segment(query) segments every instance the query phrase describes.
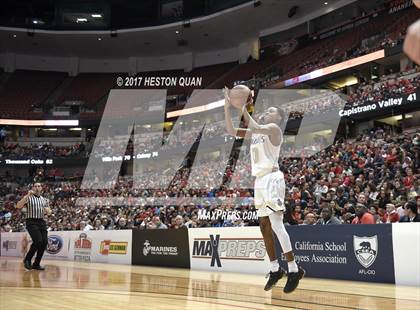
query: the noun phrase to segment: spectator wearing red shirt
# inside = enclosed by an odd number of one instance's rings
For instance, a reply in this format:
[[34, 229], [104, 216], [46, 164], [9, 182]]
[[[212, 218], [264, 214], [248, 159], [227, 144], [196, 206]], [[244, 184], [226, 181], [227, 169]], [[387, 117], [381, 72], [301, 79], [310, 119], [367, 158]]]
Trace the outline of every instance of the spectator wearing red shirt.
[[370, 213], [369, 213], [367, 208], [364, 204], [358, 203], [356, 205], [355, 211], [356, 209], [356, 217], [353, 219], [352, 224], [375, 224], [375, 220], [373, 215]]
[[396, 210], [395, 206], [392, 204], [387, 204], [386, 207], [386, 212], [382, 217], [382, 219], [381, 219], [383, 223], [394, 223], [399, 222], [400, 218], [399, 215]]
[[407, 189], [413, 187], [414, 183], [415, 176], [414, 178], [413, 172], [411, 168], [407, 168], [406, 170], [407, 176], [403, 179], [403, 183]]
[[358, 168], [363, 169], [365, 165], [365, 159], [363, 158], [359, 158], [358, 161]]
[[345, 175], [344, 179], [342, 184], [347, 187], [349, 187], [352, 183], [352, 176], [350, 172], [347, 172]]
[[397, 150], [394, 148], [387, 153], [389, 154], [387, 154], [385, 159], [387, 163], [394, 164], [397, 160]]
[[341, 175], [343, 172], [343, 168], [339, 165], [337, 165], [333, 171], [335, 174], [336, 175]]
[[299, 190], [299, 188], [295, 187], [293, 187], [291, 195], [291, 198], [294, 200], [300, 200], [301, 196], [301, 194]]

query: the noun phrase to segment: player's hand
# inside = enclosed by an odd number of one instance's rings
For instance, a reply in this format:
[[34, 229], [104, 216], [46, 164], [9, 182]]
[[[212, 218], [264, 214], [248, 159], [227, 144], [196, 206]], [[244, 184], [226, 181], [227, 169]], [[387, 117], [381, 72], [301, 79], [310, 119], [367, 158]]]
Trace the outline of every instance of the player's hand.
[[229, 88], [225, 86], [223, 90], [224, 95], [225, 99], [225, 106], [229, 107], [230, 105], [229, 89]]
[[420, 65], [420, 19], [416, 22], [408, 27], [406, 37], [404, 43], [403, 49], [406, 55], [413, 61], [419, 65]]

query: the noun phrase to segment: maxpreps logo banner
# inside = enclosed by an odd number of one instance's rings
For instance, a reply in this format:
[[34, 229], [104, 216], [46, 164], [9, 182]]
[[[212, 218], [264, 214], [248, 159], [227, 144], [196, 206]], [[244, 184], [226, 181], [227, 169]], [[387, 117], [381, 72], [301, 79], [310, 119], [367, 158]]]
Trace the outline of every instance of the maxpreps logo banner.
[[[393, 271], [394, 267], [392, 243], [392, 225], [383, 224], [385, 225], [349, 225], [311, 226], [291, 226], [287, 227], [291, 240], [297, 263], [306, 269], [308, 277], [314, 277], [361, 281], [393, 283], [395, 280]], [[279, 242], [276, 246], [278, 256], [282, 258], [281, 265], [287, 269], [287, 265], [284, 256], [281, 255]]]
[[188, 242], [188, 229], [168, 230], [158, 229], [160, 230], [133, 230], [132, 243], [133, 241], [132, 252], [132, 263], [135, 265], [147, 265], [156, 266], [175, 267], [190, 268], [190, 262]]
[[221, 229], [211, 228], [207, 228], [193, 229], [189, 230], [189, 242], [191, 257], [191, 269], [197, 269], [213, 270], [235, 272], [240, 272], [263, 273], [267, 271], [268, 259], [263, 239], [258, 227], [235, 227], [233, 228], [225, 228]]

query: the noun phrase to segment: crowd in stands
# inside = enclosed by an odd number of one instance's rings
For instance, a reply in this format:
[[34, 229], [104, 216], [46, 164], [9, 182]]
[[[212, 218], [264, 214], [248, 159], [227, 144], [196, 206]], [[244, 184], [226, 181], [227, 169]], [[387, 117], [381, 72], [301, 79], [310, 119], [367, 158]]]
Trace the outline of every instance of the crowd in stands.
[[[420, 65], [414, 68], [400, 73], [385, 75], [378, 80], [371, 80], [368, 82], [361, 81], [357, 86], [350, 89], [347, 97], [340, 96], [341, 90], [322, 96], [311, 97], [310, 99], [300, 100], [283, 106], [284, 110], [290, 115], [290, 118], [301, 118], [307, 114], [325, 113], [338, 106], [348, 108], [354, 107], [371, 102], [374, 103], [397, 96], [397, 95], [414, 93], [420, 86]], [[345, 105], [343, 106], [344, 101]]]
[[291, 160], [285, 160], [282, 164], [286, 167], [293, 167], [286, 176], [286, 183], [292, 188], [289, 203], [293, 210], [293, 220], [300, 224], [307, 222], [313, 223], [313, 219], [320, 218], [318, 224], [357, 223], [384, 223], [406, 221], [409, 214], [410, 205], [406, 206], [408, 201], [415, 201], [416, 207], [414, 211], [417, 215], [417, 207], [420, 207], [419, 157], [419, 134], [412, 136], [407, 134], [395, 135], [383, 130], [376, 130], [360, 136], [353, 142], [338, 143], [314, 158], [308, 160], [296, 161], [293, 165]]
[[357, 106], [368, 101], [377, 102], [401, 94], [413, 93], [420, 85], [420, 67], [416, 66], [415, 68], [404, 72], [382, 76], [379, 81], [360, 82], [360, 86], [354, 89], [349, 96], [347, 106]]
[[[223, 137], [225, 130], [223, 121], [216, 122], [206, 121], [205, 130], [202, 131], [204, 125], [204, 121], [198, 125], [190, 122], [177, 125], [181, 126], [170, 132], [162, 128], [146, 129], [141, 133], [131, 136], [128, 142], [126, 140], [126, 136], [120, 135], [111, 137], [107, 136], [100, 140], [100, 142], [92, 151], [91, 156], [98, 158], [103, 158], [107, 156], [111, 156], [116, 155], [116, 150], [121, 149], [123, 146], [126, 155], [139, 155], [133, 152], [135, 147], [137, 150], [141, 150], [141, 154], [146, 154], [163, 149], [164, 150], [171, 148], [190, 146], [199, 140], [202, 141], [206, 141], [218, 137]], [[134, 148], [133, 139], [137, 142]]]
[[69, 146], [59, 146], [48, 143], [36, 144], [36, 143], [26, 146], [13, 142], [9, 142], [7, 143], [2, 143], [0, 146], [0, 158], [7, 159], [43, 159], [57, 157], [85, 157], [87, 153], [86, 152], [86, 147], [84, 143], [77, 143], [73, 145]]
[[397, 46], [398, 44], [402, 44], [405, 36], [405, 32], [400, 32], [397, 38], [393, 39], [387, 35], [381, 40], [380, 40], [375, 44], [371, 46], [367, 45], [363, 46], [358, 46], [354, 48], [344, 52], [344, 54], [338, 53], [338, 49], [333, 49], [332, 54], [326, 50], [317, 56], [319, 56], [316, 60], [312, 61], [303, 62], [300, 66], [300, 74], [302, 74], [316, 70], [320, 68], [324, 68], [337, 63], [343, 62], [350, 59], [362, 56], [381, 49]]
[[[333, 224], [380, 223], [417, 221], [420, 204], [419, 158], [420, 142], [420, 134], [397, 134], [388, 129], [376, 129], [361, 135], [354, 141], [338, 142], [314, 157], [297, 159], [290, 158], [284, 159], [280, 162], [287, 183], [286, 200], [288, 224]], [[246, 163], [235, 169], [232, 160], [223, 174], [223, 185], [213, 188], [209, 185], [215, 183], [215, 178], [221, 177], [213, 171], [221, 171], [222, 160], [199, 165], [200, 174], [194, 181], [199, 188], [188, 188], [190, 168], [184, 167], [164, 177], [161, 172], [151, 172], [144, 181], [134, 188], [132, 177], [128, 176], [120, 177], [113, 190], [81, 189], [80, 182], [44, 182], [44, 197], [48, 198], [53, 212], [47, 218], [49, 230], [129, 229], [182, 228], [217, 226], [236, 226], [257, 225], [257, 218], [243, 219], [239, 217], [204, 219], [199, 217], [200, 210], [213, 211], [220, 209], [227, 211], [254, 212], [252, 186], [244, 187], [237, 185], [248, 178], [250, 166]], [[15, 209], [15, 202], [27, 192], [27, 186], [10, 185], [3, 188], [3, 202], [0, 214], [2, 231], [24, 231], [24, 213]], [[104, 200], [94, 204], [81, 204], [77, 202], [78, 198], [90, 198], [124, 197], [123, 204], [116, 206], [110, 205], [109, 200]], [[178, 205], [150, 203], [146, 199], [163, 199], [178, 198]], [[202, 197], [207, 201], [200, 204], [188, 199]], [[161, 188], [162, 184], [170, 184]]]

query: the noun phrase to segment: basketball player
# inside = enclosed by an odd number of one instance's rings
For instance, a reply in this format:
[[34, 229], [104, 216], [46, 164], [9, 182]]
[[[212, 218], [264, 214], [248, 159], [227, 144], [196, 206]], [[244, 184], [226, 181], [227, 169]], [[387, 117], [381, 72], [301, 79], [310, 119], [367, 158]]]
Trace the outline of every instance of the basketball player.
[[[283, 111], [275, 107], [271, 107], [266, 110], [261, 119], [263, 124], [259, 124], [251, 117], [246, 108], [247, 104], [252, 103], [252, 96], [250, 91], [245, 85], [238, 85], [233, 88], [230, 93], [227, 88], [224, 89], [225, 99], [225, 118], [228, 134], [251, 139], [251, 153], [252, 173], [256, 178], [254, 188], [254, 199], [259, 219], [260, 227], [271, 264], [268, 281], [264, 289], [269, 291], [282, 278], [284, 271], [280, 267], [275, 252], [275, 246], [272, 231], [276, 234], [288, 263], [288, 279], [283, 291], [286, 293], [290, 293], [295, 290], [298, 285], [300, 279], [305, 275], [305, 271], [296, 264], [289, 236], [283, 223], [283, 217], [285, 210], [284, 200], [285, 194], [285, 183], [283, 173], [279, 170], [278, 157], [283, 138], [281, 127], [281, 123], [284, 119]], [[242, 113], [248, 128], [234, 128], [232, 121], [230, 111], [231, 101], [230, 94], [237, 92], [249, 91], [248, 102], [242, 108]]]
[[[44, 214], [50, 214], [51, 211], [48, 205], [48, 200], [41, 196], [42, 192], [42, 185], [39, 183], [35, 183], [30, 191], [17, 203], [16, 208], [21, 209], [26, 205], [27, 209], [26, 228], [32, 239], [32, 244], [23, 261], [25, 268], [29, 270], [33, 269], [40, 270], [46, 269], [40, 265], [41, 260], [47, 245], [47, 227], [44, 218]], [[33, 264], [31, 262], [35, 253], [37, 254]]]

